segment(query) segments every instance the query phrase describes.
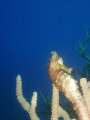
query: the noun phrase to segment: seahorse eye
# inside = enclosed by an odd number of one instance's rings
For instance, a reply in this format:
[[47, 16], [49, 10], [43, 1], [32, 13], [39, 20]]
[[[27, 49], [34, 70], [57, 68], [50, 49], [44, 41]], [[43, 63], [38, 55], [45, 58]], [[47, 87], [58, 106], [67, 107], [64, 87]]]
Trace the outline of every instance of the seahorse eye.
[[61, 56], [57, 61], [58, 64], [63, 65], [63, 61]]

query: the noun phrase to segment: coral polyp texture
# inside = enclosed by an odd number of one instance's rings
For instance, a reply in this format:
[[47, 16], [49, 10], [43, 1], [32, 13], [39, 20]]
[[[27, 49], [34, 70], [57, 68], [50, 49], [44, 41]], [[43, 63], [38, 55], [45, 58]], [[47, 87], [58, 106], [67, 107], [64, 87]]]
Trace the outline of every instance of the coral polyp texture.
[[[78, 86], [76, 80], [75, 80], [67, 73], [71, 73], [72, 69], [65, 66], [63, 63], [62, 57], [61, 57], [54, 51], [52, 52], [51, 53], [51, 57], [49, 63], [47, 64], [48, 68], [49, 77], [51, 80], [53, 85], [52, 92], [52, 98], [51, 115], [51, 120], [57, 120], [60, 118], [58, 117], [63, 117], [64, 120], [76, 120], [76, 118], [71, 119], [69, 115], [59, 104], [59, 91], [63, 93], [69, 101], [71, 101], [73, 105], [73, 108], [76, 112], [79, 120], [90, 120], [90, 94], [89, 96], [90, 90], [90, 82], [87, 82], [86, 78], [84, 78], [80, 79], [80, 84], [82, 88], [82, 95], [80, 92], [78, 88]], [[31, 120], [40, 120], [40, 119], [37, 115], [35, 111], [35, 108], [37, 104], [37, 92], [34, 92], [33, 95], [31, 102], [31, 106], [26, 100], [23, 95], [22, 88], [22, 84], [21, 77], [19, 74], [16, 79], [16, 95], [19, 102], [24, 109], [29, 113]]]

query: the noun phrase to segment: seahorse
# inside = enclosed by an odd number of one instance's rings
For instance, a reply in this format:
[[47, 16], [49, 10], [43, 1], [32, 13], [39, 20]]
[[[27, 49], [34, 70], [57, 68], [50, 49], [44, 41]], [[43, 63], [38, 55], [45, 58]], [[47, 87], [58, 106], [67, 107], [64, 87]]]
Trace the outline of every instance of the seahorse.
[[71, 73], [72, 69], [73, 68], [69, 68], [67, 67], [63, 64], [63, 60], [62, 57], [61, 57], [54, 51], [52, 52], [51, 53], [51, 58], [48, 64], [47, 65], [48, 67], [49, 77], [53, 83], [56, 87], [58, 89], [62, 92], [63, 92], [66, 97], [71, 101], [73, 105], [73, 109], [77, 111], [76, 112], [79, 118], [79, 120], [90, 120], [90, 117], [86, 103], [83, 97], [79, 91], [77, 83], [68, 73]]

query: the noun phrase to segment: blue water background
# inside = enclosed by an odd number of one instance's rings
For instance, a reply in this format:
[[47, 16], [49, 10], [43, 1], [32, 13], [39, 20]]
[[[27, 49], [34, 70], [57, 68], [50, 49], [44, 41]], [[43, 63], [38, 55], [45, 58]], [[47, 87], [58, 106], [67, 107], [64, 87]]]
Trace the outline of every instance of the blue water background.
[[[38, 98], [37, 107], [36, 111], [41, 120], [46, 120], [46, 116], [38, 113], [41, 108], [45, 109], [42, 98], [39, 96], [41, 91], [45, 97], [50, 96], [51, 100], [52, 92], [52, 83], [49, 78], [47, 68], [47, 64], [49, 60], [52, 51], [57, 51], [58, 54], [63, 57], [64, 63], [66, 66], [74, 68], [79, 67], [82, 69], [82, 65], [87, 61], [85, 60], [79, 55], [75, 49], [75, 42], [78, 46], [79, 39], [84, 45], [85, 41], [85, 32], [84, 26], [85, 24], [89, 29], [90, 25], [90, 0], [0, 0], [0, 120], [28, 120], [30, 119], [28, 114], [21, 106], [18, 102], [16, 98], [16, 93], [15, 89], [16, 83], [16, 77], [19, 73], [21, 75], [23, 84], [23, 90], [24, 96], [29, 103], [31, 101], [31, 97], [34, 91], [38, 91]], [[89, 43], [87, 52], [90, 53], [90, 43]]]

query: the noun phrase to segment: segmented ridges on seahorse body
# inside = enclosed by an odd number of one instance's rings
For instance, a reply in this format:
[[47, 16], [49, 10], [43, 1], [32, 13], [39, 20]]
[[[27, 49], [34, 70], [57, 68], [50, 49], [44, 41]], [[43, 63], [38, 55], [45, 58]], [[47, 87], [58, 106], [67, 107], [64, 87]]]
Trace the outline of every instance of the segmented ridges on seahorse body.
[[[71, 76], [66, 73], [65, 73], [62, 71], [60, 71], [57, 76], [57, 78], [54, 83], [57, 88], [65, 94], [68, 99], [69, 99], [69, 96], [71, 101], [71, 97], [70, 96], [72, 95], [69, 95], [73, 93], [71, 92], [77, 92], [78, 91], [78, 87], [75, 80], [71, 78]], [[68, 91], [70, 92], [67, 92]], [[72, 97], [72, 99], [73, 99], [73, 98]]]
[[62, 71], [60, 71], [57, 76], [57, 78], [54, 82], [54, 83], [59, 90], [63, 92], [66, 97], [73, 103], [73, 107], [75, 111], [76, 110], [77, 113], [79, 118], [81, 119], [79, 120], [89, 120], [88, 117], [89, 119], [89, 115], [88, 113], [87, 115], [88, 111], [87, 107], [84, 106], [87, 106], [82, 96], [81, 95], [81, 94], [78, 89], [78, 87], [75, 80], [71, 78], [71, 76], [66, 73], [65, 73]]
[[[64, 93], [65, 97], [66, 96], [73, 104], [75, 100], [75, 96], [79, 96], [80, 97], [81, 96], [82, 97], [80, 92], [79, 92], [77, 84], [75, 80], [71, 78], [71, 76], [66, 73], [65, 73], [62, 71], [60, 71], [57, 76], [57, 79], [55, 81], [55, 83], [54, 83], [57, 88]], [[75, 110], [78, 108], [74, 108]]]

